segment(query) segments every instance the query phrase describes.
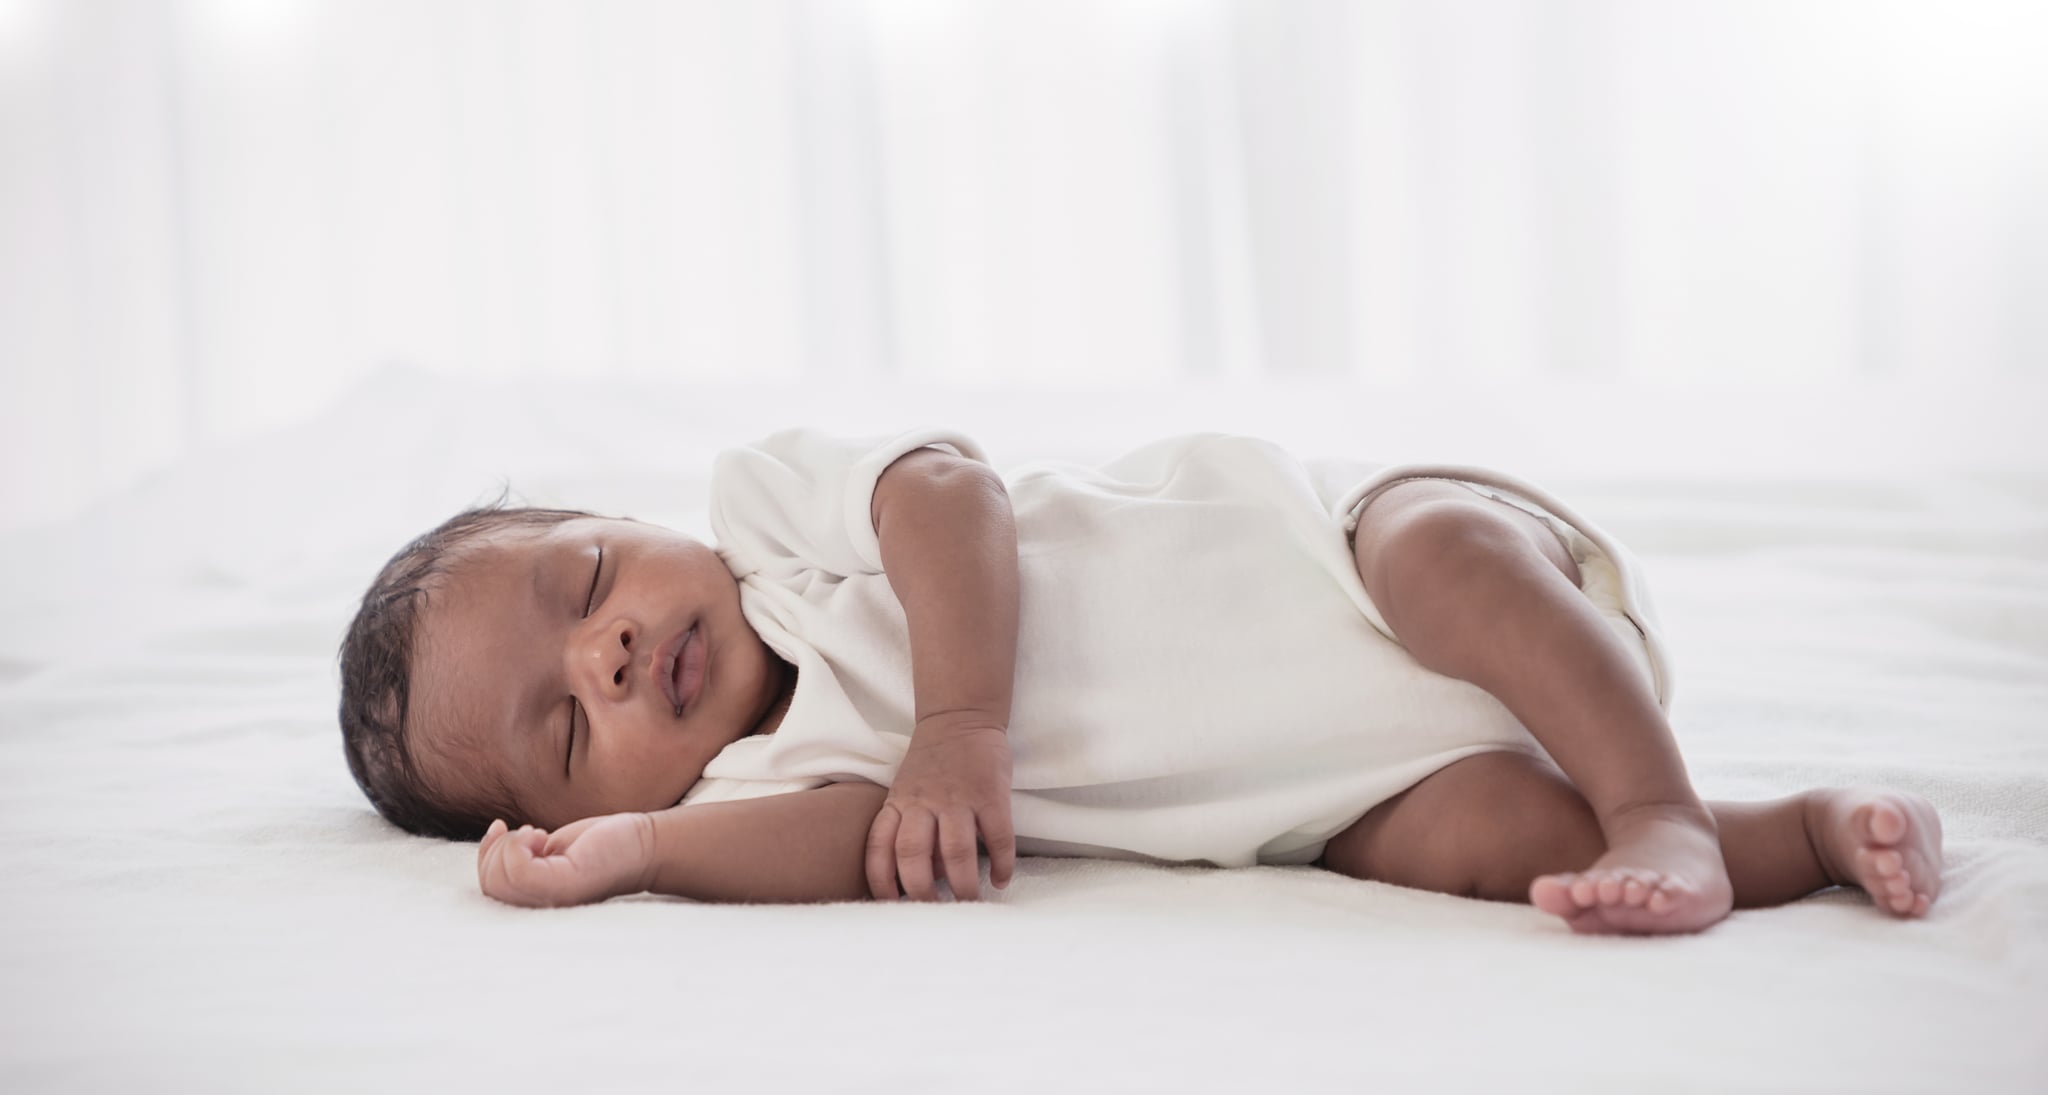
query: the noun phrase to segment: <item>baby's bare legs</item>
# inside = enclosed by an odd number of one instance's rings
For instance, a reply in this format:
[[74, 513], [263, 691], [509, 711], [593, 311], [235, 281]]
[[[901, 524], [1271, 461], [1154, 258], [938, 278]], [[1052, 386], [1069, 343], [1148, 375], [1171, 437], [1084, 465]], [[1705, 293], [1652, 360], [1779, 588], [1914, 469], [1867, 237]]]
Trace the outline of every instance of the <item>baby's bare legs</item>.
[[1426, 668], [1479, 685], [1501, 701], [1555, 760], [1593, 809], [1607, 850], [1577, 878], [1595, 889], [1635, 881], [1649, 891], [1641, 904], [1602, 906], [1607, 927], [1620, 931], [1680, 932], [1701, 930], [1727, 915], [1734, 899], [1713, 815], [1694, 793], [1662, 709], [1622, 643], [1579, 589], [1578, 567], [1552, 532], [1526, 513], [1449, 483], [1413, 479], [1386, 488], [1365, 507], [1356, 532], [1355, 559], [1365, 588], [1404, 647]]
[[[1556, 767], [1543, 759], [1520, 753], [1489, 752], [1455, 762], [1378, 807], [1329, 842], [1320, 865], [1347, 875], [1463, 896], [1534, 903], [1583, 932], [1610, 932], [1609, 909], [1641, 909], [1653, 891], [1640, 880], [1608, 877], [1597, 882], [1573, 872], [1606, 853], [1603, 834], [1591, 808]], [[1710, 803], [1737, 907], [1780, 905], [1834, 884], [1862, 887], [1884, 911], [1903, 918], [1924, 915], [1940, 891], [1941, 831], [1937, 814], [1923, 798], [1898, 792], [1855, 788], [1815, 790], [1765, 803]]]
[[1865, 789], [1824, 789], [1770, 803], [1705, 805], [1695, 795], [1660, 707], [1623, 646], [1580, 590], [1578, 568], [1556, 536], [1528, 514], [1447, 483], [1418, 479], [1389, 486], [1365, 508], [1354, 547], [1360, 576], [1393, 631], [1423, 667], [1478, 684], [1499, 699], [1563, 768], [1520, 754], [1489, 753], [1459, 761], [1379, 807], [1330, 842], [1325, 864], [1346, 873], [1439, 891], [1530, 901], [1586, 931], [1670, 932], [1700, 930], [1724, 916], [1732, 904], [1777, 905], [1833, 883], [1862, 885], [1889, 912], [1923, 914], [1939, 889], [1940, 822], [1931, 806], [1916, 796]]

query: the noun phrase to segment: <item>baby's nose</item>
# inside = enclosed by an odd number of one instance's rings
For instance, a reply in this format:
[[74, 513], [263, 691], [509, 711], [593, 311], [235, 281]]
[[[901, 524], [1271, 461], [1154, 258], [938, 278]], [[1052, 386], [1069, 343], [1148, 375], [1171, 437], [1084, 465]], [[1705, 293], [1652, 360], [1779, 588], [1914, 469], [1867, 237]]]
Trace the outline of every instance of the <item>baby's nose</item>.
[[635, 632], [629, 624], [621, 622], [604, 628], [595, 636], [587, 640], [585, 669], [600, 683], [607, 683], [613, 689], [625, 687], [634, 658]]

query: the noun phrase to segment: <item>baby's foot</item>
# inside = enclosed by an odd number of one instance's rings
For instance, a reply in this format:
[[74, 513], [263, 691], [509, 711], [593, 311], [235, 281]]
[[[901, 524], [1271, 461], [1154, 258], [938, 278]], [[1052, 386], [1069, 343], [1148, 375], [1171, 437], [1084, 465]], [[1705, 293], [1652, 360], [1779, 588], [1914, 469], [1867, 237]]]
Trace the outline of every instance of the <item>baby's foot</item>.
[[1806, 830], [1830, 879], [1836, 884], [1862, 887], [1881, 910], [1901, 918], [1924, 916], [1941, 890], [1941, 827], [1938, 813], [1927, 800], [1909, 793], [1873, 788], [1819, 789], [1808, 794], [1804, 814]]
[[1681, 812], [1662, 812], [1617, 825], [1607, 853], [1584, 871], [1538, 877], [1531, 885], [1530, 900], [1535, 907], [1563, 918], [1574, 931], [1588, 933], [1679, 933], [1700, 931], [1726, 917], [1732, 907], [1732, 890], [1715, 832]]

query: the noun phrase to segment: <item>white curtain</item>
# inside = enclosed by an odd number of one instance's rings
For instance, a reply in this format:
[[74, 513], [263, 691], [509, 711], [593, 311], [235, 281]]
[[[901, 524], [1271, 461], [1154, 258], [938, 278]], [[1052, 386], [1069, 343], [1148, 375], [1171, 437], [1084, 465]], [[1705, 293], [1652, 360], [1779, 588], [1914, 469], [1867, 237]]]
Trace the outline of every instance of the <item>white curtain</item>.
[[1984, 385], [2043, 372], [2048, 305], [2048, 17], [2039, 3], [1164, 0], [600, 0], [0, 0], [0, 455], [9, 523], [56, 515], [182, 450], [308, 415], [364, 371], [395, 360], [460, 371], [719, 378], [891, 377], [1088, 385], [1278, 376], [1473, 386], [1545, 378], [1814, 383], [1916, 375]]

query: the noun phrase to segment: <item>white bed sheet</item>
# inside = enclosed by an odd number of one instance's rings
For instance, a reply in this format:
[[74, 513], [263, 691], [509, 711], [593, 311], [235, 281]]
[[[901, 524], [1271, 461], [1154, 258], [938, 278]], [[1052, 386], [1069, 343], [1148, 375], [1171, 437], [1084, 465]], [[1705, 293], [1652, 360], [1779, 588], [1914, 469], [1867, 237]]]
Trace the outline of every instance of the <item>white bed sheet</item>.
[[[1898, 396], [1866, 408], [1861, 428], [1799, 424], [1833, 400], [1673, 399], [1667, 421], [1578, 392], [1486, 399], [1377, 392], [1059, 396], [977, 391], [813, 392], [606, 380], [492, 385], [394, 368], [303, 427], [188, 460], [76, 520], [0, 539], [0, 1090], [362, 1090], [376, 1083], [545, 1092], [602, 1088], [1048, 1091], [1054, 1085], [1171, 1090], [2048, 1090], [2048, 472], [2010, 458], [2011, 436], [1957, 432], [1960, 411]], [[1679, 668], [1676, 718], [1697, 782], [1708, 798], [1765, 798], [1821, 782], [1876, 781], [1925, 793], [1945, 811], [1950, 861], [1942, 899], [1926, 922], [1897, 923], [1846, 890], [1735, 917], [1698, 938], [1580, 939], [1529, 907], [1464, 901], [1289, 867], [1228, 871], [1035, 858], [997, 901], [941, 906], [714, 907], [649, 897], [554, 912], [500, 907], [477, 894], [471, 846], [406, 837], [377, 819], [348, 778], [334, 721], [334, 649], [364, 583], [399, 542], [508, 479], [530, 500], [636, 514], [703, 534], [704, 475], [717, 448], [793, 423], [868, 433], [923, 422], [957, 423], [983, 439], [999, 465], [1045, 455], [1093, 459], [1165, 433], [1210, 427], [1262, 434], [1309, 456], [1462, 460], [1528, 474], [1632, 545], [1647, 563]], [[1704, 422], [1701, 407], [1749, 415], [1743, 436]], [[1602, 451], [1564, 443], [1591, 431], [1610, 440]]]

